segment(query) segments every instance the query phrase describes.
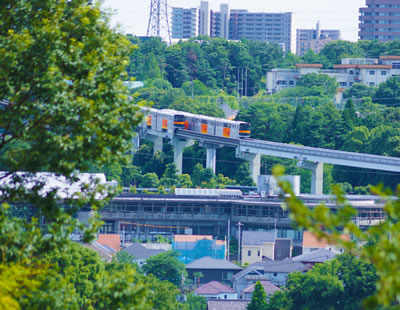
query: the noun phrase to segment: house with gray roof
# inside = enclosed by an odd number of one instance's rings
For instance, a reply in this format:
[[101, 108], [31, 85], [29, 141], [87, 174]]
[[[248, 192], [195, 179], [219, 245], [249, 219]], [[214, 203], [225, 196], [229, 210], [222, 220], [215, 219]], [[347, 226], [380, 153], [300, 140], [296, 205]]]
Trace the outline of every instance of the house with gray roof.
[[209, 299], [207, 302], [207, 309], [210, 310], [246, 310], [247, 306], [250, 301], [246, 300], [221, 300]]
[[277, 238], [275, 231], [244, 231], [242, 237], [242, 263], [254, 264], [252, 263], [263, 261], [267, 259], [274, 260], [281, 260], [288, 257], [291, 257], [292, 248], [293, 248], [291, 239]]
[[301, 262], [293, 261], [291, 258], [287, 258], [281, 261], [270, 261], [258, 262], [251, 265], [245, 269], [238, 273], [233, 276], [233, 288], [239, 292], [252, 285], [256, 282], [266, 280], [278, 287], [284, 287], [286, 284], [287, 277], [289, 273], [296, 272], [305, 272], [312, 268], [312, 266]]
[[142, 244], [138, 243], [133, 243], [133, 244], [122, 250], [125, 252], [134, 257], [134, 261], [140, 266], [143, 265], [148, 258], [164, 252], [166, 252], [164, 250], [160, 249], [149, 249], [143, 246]]
[[330, 251], [323, 248], [316, 250], [299, 256], [293, 257], [293, 261], [302, 262], [302, 263], [314, 265], [318, 263], [323, 263], [332, 259], [337, 255], [335, 252]]
[[200, 285], [202, 285], [212, 281], [217, 281], [221, 282], [230, 286], [232, 285], [232, 279], [233, 275], [241, 271], [243, 268], [226, 260], [216, 259], [209, 257], [203, 257], [186, 265], [186, 269], [188, 273], [188, 278], [193, 280], [195, 282], [195, 278], [194, 274], [200, 272], [204, 275], [200, 279]]
[[238, 296], [237, 292], [229, 286], [217, 281], [212, 281], [210, 282], [205, 284], [195, 290], [195, 294], [201, 296], [208, 298], [220, 299], [231, 300], [236, 300]]

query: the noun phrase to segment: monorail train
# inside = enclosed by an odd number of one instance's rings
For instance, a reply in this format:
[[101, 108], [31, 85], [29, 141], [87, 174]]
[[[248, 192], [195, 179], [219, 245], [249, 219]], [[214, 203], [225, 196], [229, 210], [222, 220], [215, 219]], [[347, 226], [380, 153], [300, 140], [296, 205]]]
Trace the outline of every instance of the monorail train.
[[197, 115], [185, 112], [166, 109], [161, 110], [145, 107], [141, 107], [141, 111], [144, 115], [143, 121], [140, 125], [140, 127], [158, 131], [162, 131], [173, 134], [175, 129], [179, 128], [211, 135], [232, 138], [243, 138], [250, 137], [250, 124], [245, 122], [231, 120], [200, 115]]

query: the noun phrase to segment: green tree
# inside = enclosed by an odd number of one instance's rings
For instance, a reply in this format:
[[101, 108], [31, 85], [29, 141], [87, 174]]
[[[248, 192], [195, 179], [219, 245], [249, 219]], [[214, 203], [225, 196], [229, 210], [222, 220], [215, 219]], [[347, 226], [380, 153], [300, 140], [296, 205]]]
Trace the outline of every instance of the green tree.
[[243, 186], [252, 186], [254, 183], [252, 177], [250, 176], [251, 174], [249, 164], [245, 162], [240, 165], [238, 170], [237, 170], [234, 178], [238, 184], [239, 184]]
[[344, 98], [350, 98], [361, 99], [365, 97], [367, 97], [374, 98], [375, 96], [376, 91], [376, 87], [367, 86], [367, 85], [360, 83], [355, 83], [349, 88], [345, 89], [344, 93], [343, 94]]
[[161, 72], [158, 64], [153, 52], [152, 52], [147, 55], [147, 56], [145, 60], [143, 71], [143, 75], [144, 74], [143, 78], [147, 80], [147, 79], [152, 80], [161, 78]]
[[390, 77], [390, 78], [385, 81], [386, 82], [381, 83], [376, 91], [374, 102], [382, 104], [389, 106], [400, 106], [400, 79], [397, 77]]
[[353, 102], [350, 98], [349, 100], [346, 101], [345, 107], [342, 114], [344, 125], [347, 129], [349, 129], [353, 128], [356, 122], [356, 113]]
[[168, 251], [151, 257], [146, 260], [146, 264], [141, 267], [146, 275], [152, 274], [162, 281], [166, 280], [179, 287], [180, 287], [183, 280], [187, 274], [185, 269], [185, 265], [179, 261], [177, 257], [177, 253], [172, 251]]
[[339, 85], [336, 79], [329, 76], [325, 74], [310, 73], [305, 75], [301, 76], [297, 83], [297, 87], [303, 87], [307, 89], [306, 96], [327, 96], [332, 97], [336, 94], [336, 90]]
[[247, 310], [262, 310], [267, 309], [266, 293], [265, 292], [263, 287], [259, 281], [257, 281], [255, 285], [254, 291], [250, 302], [247, 306]]
[[140, 186], [144, 188], [157, 188], [159, 185], [159, 180], [157, 174], [153, 173], [146, 173], [143, 177], [142, 182], [141, 180]]
[[179, 179], [177, 173], [176, 165], [173, 163], [171, 163], [166, 165], [166, 169], [160, 181], [160, 184], [167, 187], [178, 186], [180, 185]]
[[179, 182], [181, 187], [184, 188], [190, 188], [192, 187], [192, 183], [191, 178], [189, 174], [180, 174], [182, 175], [178, 175]]
[[190, 293], [186, 295], [187, 303], [189, 307], [189, 310], [206, 310], [207, 308], [207, 300], [205, 297], [197, 295], [192, 294], [194, 293]]
[[324, 46], [320, 53], [319, 52], [320, 57], [324, 57], [328, 60], [324, 67], [333, 67], [334, 64], [340, 64], [342, 58], [351, 57], [349, 58], [358, 57], [364, 57], [364, 51], [355, 43], [348, 41], [337, 40], [337, 41], [330, 42]]

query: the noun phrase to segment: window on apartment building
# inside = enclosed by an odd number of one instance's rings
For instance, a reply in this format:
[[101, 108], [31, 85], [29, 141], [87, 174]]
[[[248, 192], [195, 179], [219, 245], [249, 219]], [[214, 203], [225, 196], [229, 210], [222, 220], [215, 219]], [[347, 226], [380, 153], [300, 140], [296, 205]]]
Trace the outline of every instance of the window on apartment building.
[[374, 70], [370, 70], [372, 71], [369, 71], [369, 75], [375, 75], [375, 71]]
[[386, 76], [387, 75], [387, 71], [381, 71], [381, 75]]
[[258, 258], [260, 255], [260, 250], [258, 250]]
[[373, 82], [369, 82], [369, 86], [375, 86], [375, 83]]
[[341, 87], [346, 87], [347, 86], [347, 82], [341, 82], [339, 83]]
[[392, 69], [400, 69], [400, 63], [392, 63]]
[[293, 86], [294, 85], [294, 81], [290, 80], [292, 81], [289, 81], [289, 85]]
[[354, 70], [350, 70], [349, 73], [349, 74], [353, 75], [354, 74]]
[[353, 82], [349, 82], [349, 86], [352, 86], [353, 84]]
[[251, 250], [248, 250], [248, 256], [251, 256]]
[[276, 277], [277, 275], [276, 271], [273, 275]]

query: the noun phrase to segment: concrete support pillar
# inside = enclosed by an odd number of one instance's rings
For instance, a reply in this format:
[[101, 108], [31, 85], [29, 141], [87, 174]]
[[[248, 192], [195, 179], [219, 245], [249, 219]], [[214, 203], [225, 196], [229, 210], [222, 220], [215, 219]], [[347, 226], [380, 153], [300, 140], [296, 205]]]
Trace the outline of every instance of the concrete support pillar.
[[132, 139], [132, 154], [136, 153], [136, 152], [139, 148], [140, 147], [140, 143], [139, 134], [136, 134]]
[[323, 168], [324, 164], [321, 162], [298, 162], [298, 166], [312, 171], [311, 182], [311, 194], [314, 195], [322, 195], [323, 193]]
[[208, 148], [206, 154], [206, 168], [211, 168], [215, 174], [216, 170], [216, 149], [214, 148]]
[[163, 138], [158, 136], [153, 136], [147, 135], [146, 139], [152, 142], [153, 142], [154, 145], [153, 150], [154, 154], [158, 152], [162, 152], [163, 150]]
[[248, 153], [239, 153], [237, 152], [236, 156], [245, 160], [249, 163], [249, 166], [252, 178], [254, 183], [257, 184], [258, 182], [258, 177], [260, 174], [261, 160], [261, 156], [260, 154]]
[[172, 144], [174, 148], [174, 162], [176, 166], [178, 174], [182, 174], [183, 160], [183, 151], [185, 147], [193, 146], [194, 142], [193, 140], [184, 140], [177, 138], [172, 138]]

